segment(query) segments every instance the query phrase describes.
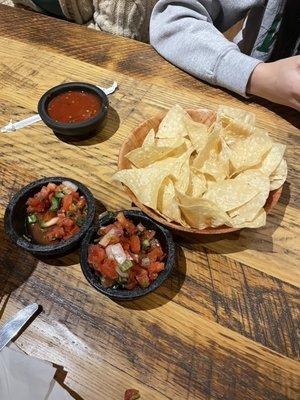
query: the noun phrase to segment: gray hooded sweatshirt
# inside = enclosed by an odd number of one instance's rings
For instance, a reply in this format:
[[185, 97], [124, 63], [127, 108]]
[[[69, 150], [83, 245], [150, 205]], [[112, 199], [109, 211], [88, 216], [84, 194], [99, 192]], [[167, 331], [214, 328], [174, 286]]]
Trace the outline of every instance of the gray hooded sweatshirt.
[[[159, 0], [154, 8], [150, 24], [150, 41], [156, 50], [169, 61], [198, 78], [234, 91], [246, 97], [246, 89], [249, 78], [256, 65], [268, 59], [273, 49], [277, 32], [280, 26], [285, 0], [179, 0], [175, 1], [169, 0]], [[244, 18], [248, 15], [242, 30], [232, 42], [226, 39], [222, 34], [237, 22]]]

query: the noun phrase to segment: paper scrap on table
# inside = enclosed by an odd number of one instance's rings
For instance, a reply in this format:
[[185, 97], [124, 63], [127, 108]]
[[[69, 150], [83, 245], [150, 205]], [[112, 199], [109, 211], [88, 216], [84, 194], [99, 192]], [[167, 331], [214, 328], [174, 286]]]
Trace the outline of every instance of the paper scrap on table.
[[44, 361], [34, 357], [29, 356], [22, 352], [18, 347], [11, 343], [0, 352], [0, 399], [11, 400], [71, 400], [74, 398], [53, 379], [56, 370], [50, 362]]
[[[13, 132], [17, 130], [33, 124], [42, 120], [39, 114], [37, 114], [17, 122], [13, 122], [11, 118], [10, 122], [8, 124], [1, 128], [1, 133], [4, 133]], [[97, 85], [96, 86], [100, 89], [107, 95], [114, 93], [118, 86], [117, 82], [115, 80], [111, 86], [107, 88], [103, 88]]]

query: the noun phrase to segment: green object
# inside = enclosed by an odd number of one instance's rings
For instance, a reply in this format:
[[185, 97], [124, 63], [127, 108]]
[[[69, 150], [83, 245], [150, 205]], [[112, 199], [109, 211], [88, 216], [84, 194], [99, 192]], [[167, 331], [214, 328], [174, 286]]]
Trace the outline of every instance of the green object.
[[141, 246], [143, 250], [146, 250], [150, 245], [150, 244], [149, 240], [146, 239], [142, 241], [142, 245]]
[[37, 222], [37, 218], [35, 214], [31, 214], [29, 215], [28, 216], [28, 222], [31, 224]]
[[62, 9], [58, 0], [32, 0], [34, 4], [35, 4], [46, 12], [54, 16], [62, 18], [65, 18]]
[[265, 53], [269, 51], [270, 46], [272, 45], [276, 38], [277, 34], [277, 28], [280, 23], [282, 18], [282, 14], [278, 14], [275, 18], [271, 26], [267, 32], [265, 38], [260, 46], [258, 47], [257, 48], [258, 51], [263, 52]]
[[79, 218], [76, 219], [76, 223], [78, 226], [82, 226], [85, 221], [84, 219], [79, 217]]
[[64, 197], [66, 195], [62, 192], [56, 192], [55, 195], [56, 198], [60, 199]]
[[56, 224], [58, 220], [58, 217], [55, 217], [50, 220], [48, 221], [41, 221], [40, 224], [41, 228], [47, 228], [52, 226]]
[[60, 201], [59, 199], [53, 196], [51, 200], [51, 204], [50, 211], [57, 211], [59, 207]]
[[127, 260], [123, 262], [119, 267], [119, 268], [122, 272], [126, 272], [128, 270], [133, 266], [133, 262], [131, 260]]

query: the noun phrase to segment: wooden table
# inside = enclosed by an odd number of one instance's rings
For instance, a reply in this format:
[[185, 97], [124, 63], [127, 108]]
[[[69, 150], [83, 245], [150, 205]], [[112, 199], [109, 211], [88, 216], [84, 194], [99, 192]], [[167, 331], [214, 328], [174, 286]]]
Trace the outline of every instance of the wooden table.
[[[110, 97], [111, 106], [108, 124], [103, 133], [90, 140], [74, 144], [60, 141], [42, 122], [13, 133], [0, 135], [0, 167], [1, 171], [0, 204], [0, 303], [3, 322], [26, 304], [37, 301], [44, 310], [17, 340], [17, 344], [29, 354], [49, 360], [63, 367], [67, 373], [58, 372], [57, 378], [77, 394], [78, 400], [121, 399], [126, 388], [133, 387], [139, 389], [144, 400], [182, 399], [272, 400], [299, 399], [300, 382], [299, 357], [299, 235], [299, 113], [261, 101], [247, 102], [228, 93], [200, 82], [167, 63], [148, 45], [116, 37], [43, 16], [0, 6], [0, 127], [12, 119], [17, 120], [34, 114], [39, 97], [50, 87], [66, 81], [81, 80], [106, 86], [117, 80], [120, 89]], [[153, 294], [133, 302], [117, 303], [96, 292], [86, 281], [81, 272], [77, 253], [61, 259], [42, 262], [14, 247], [6, 238], [3, 229], [3, 218], [5, 207], [12, 195], [25, 184], [43, 176], [66, 175], [79, 180], [89, 186], [97, 200], [98, 210], [127, 208], [131, 205], [120, 185], [111, 181], [111, 174], [116, 171], [119, 146], [138, 123], [177, 103], [191, 107], [204, 106], [215, 110], [220, 103], [246, 108], [256, 113], [259, 126], [267, 129], [275, 139], [287, 144], [288, 176], [280, 202], [268, 218], [266, 227], [256, 230], [246, 230], [222, 237], [204, 238], [196, 244], [177, 240], [178, 264], [171, 278]]]

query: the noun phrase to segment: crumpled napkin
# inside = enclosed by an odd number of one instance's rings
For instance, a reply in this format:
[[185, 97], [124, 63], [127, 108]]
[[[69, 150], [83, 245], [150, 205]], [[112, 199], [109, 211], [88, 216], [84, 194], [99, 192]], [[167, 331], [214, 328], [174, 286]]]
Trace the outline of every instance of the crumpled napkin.
[[44, 361], [27, 355], [21, 351], [18, 347], [11, 343], [0, 352], [0, 400], [72, 400], [74, 400], [72, 396], [53, 379], [56, 370], [50, 362]]

